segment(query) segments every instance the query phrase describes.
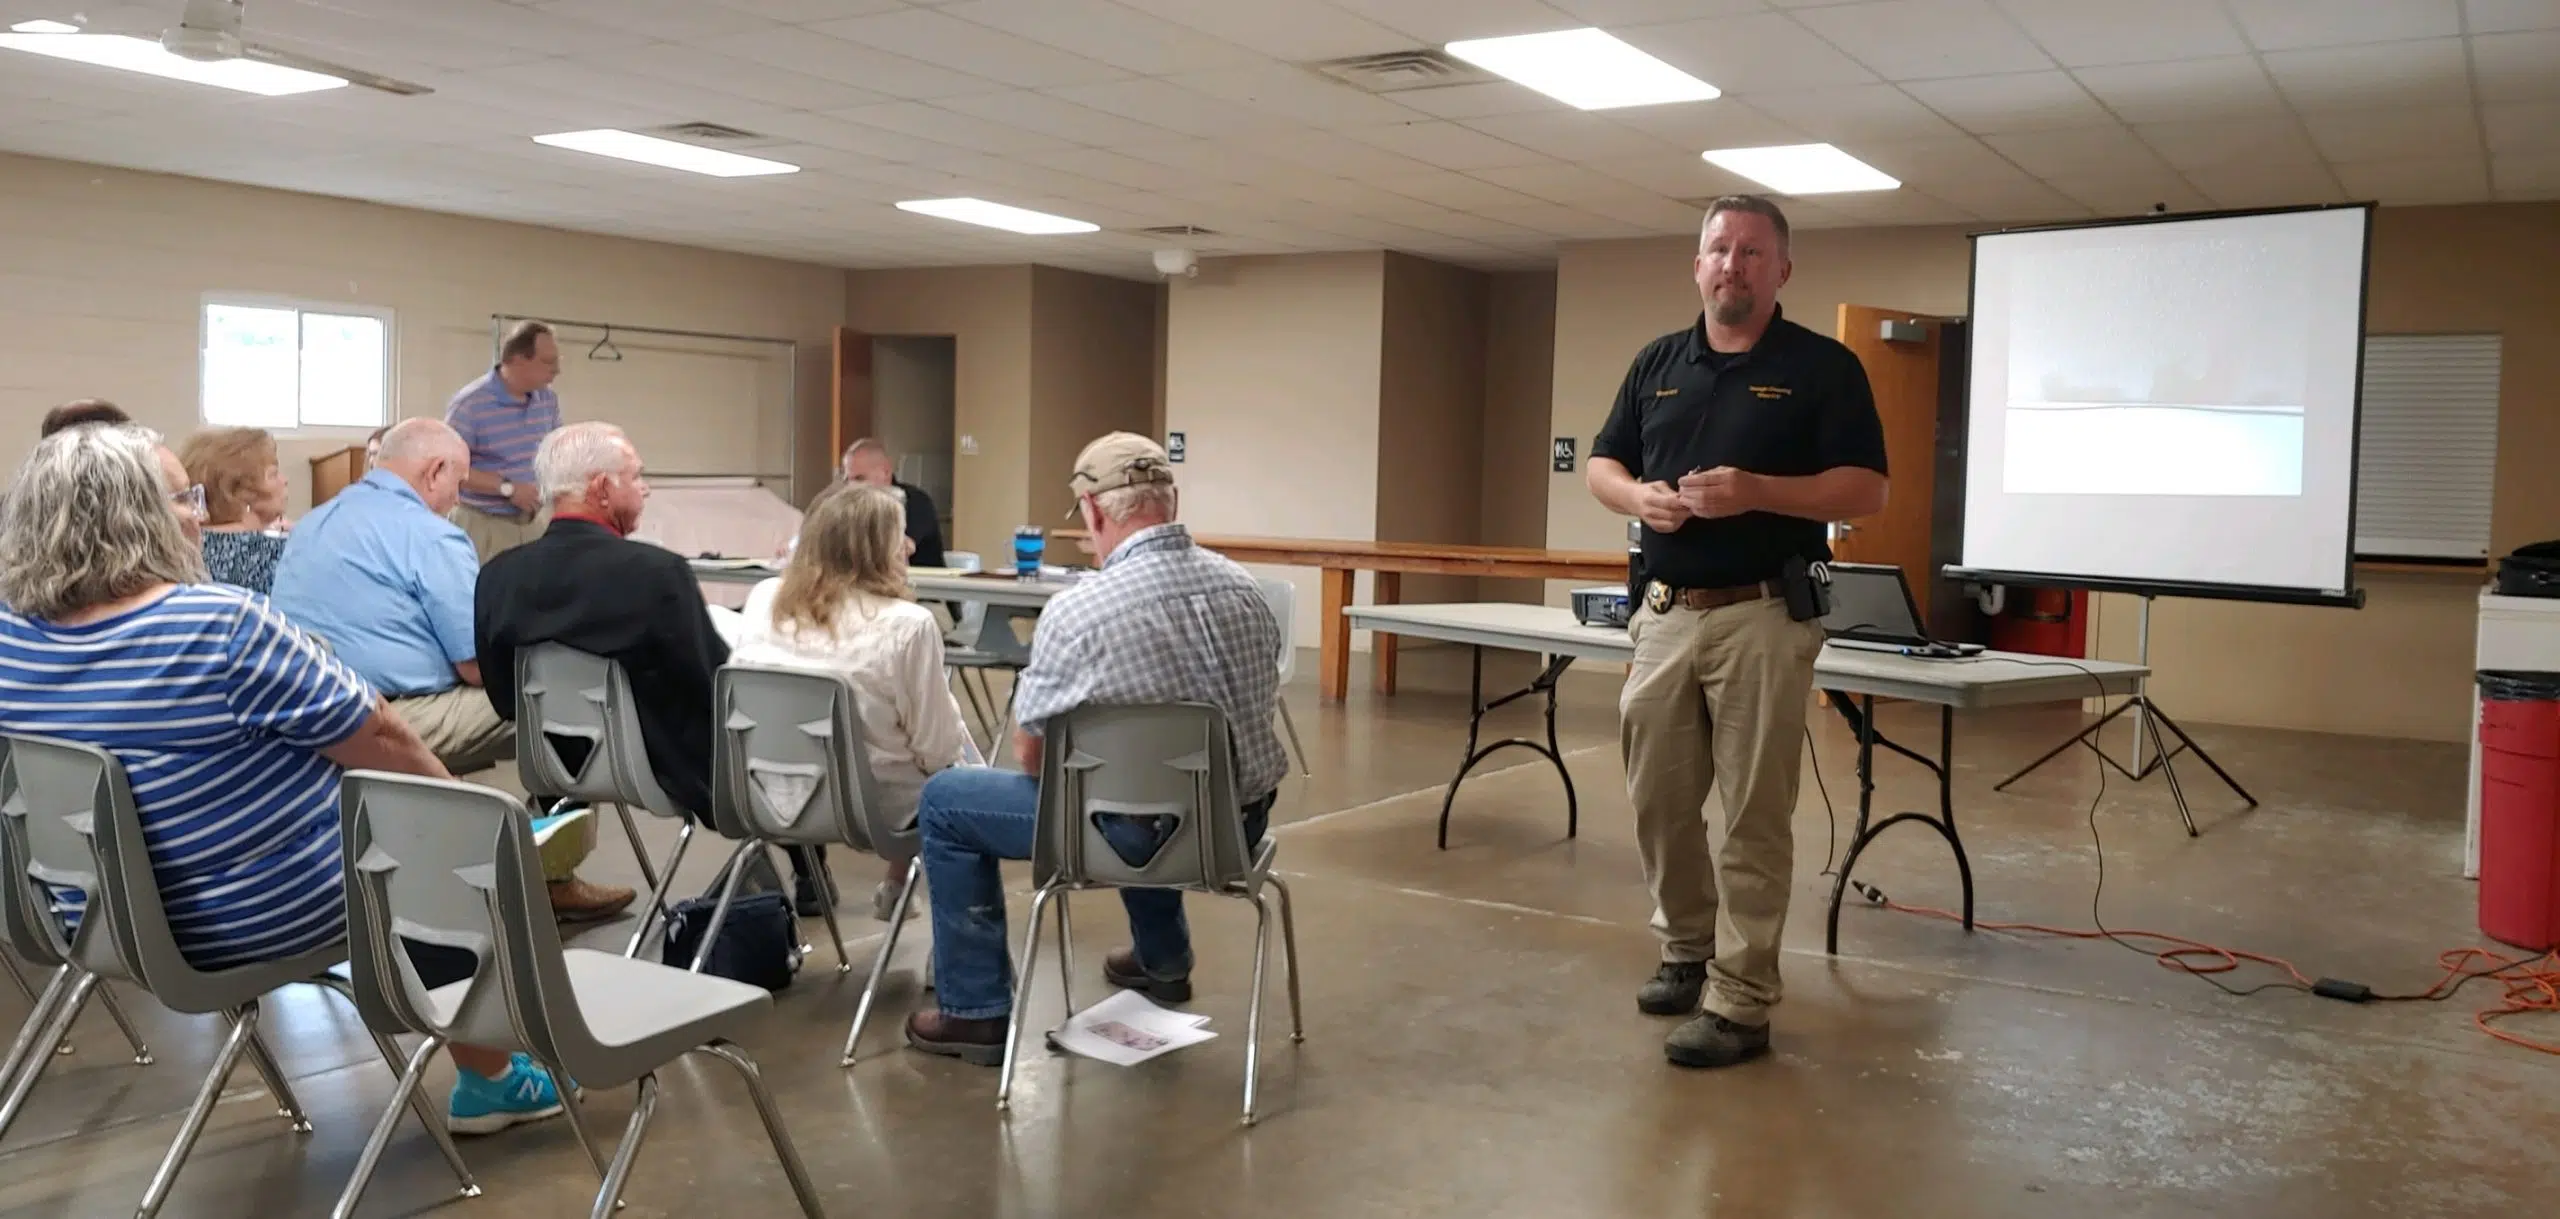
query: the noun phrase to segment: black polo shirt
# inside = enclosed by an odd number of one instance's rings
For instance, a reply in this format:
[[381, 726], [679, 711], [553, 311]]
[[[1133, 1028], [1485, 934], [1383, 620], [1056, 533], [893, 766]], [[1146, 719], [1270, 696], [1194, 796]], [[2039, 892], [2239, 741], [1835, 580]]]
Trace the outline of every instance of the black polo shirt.
[[[1742, 354], [1711, 351], [1702, 321], [1651, 342], [1632, 363], [1591, 455], [1617, 461], [1642, 482], [1672, 482], [1693, 471], [1726, 466], [1772, 476], [1809, 476], [1843, 465], [1887, 472], [1883, 432], [1863, 365], [1846, 346], [1786, 319], [1780, 309], [1756, 345]], [[1818, 561], [1830, 558], [1823, 522], [1756, 511], [1731, 517], [1689, 521], [1670, 535], [1644, 529], [1641, 546], [1649, 576], [1678, 588], [1717, 588], [1774, 578], [1791, 554]]]

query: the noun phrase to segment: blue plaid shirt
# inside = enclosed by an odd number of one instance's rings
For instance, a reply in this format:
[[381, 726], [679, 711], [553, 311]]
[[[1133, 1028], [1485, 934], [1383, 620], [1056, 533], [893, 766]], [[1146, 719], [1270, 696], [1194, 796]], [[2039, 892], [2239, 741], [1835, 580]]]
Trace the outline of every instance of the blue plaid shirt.
[[1288, 765], [1273, 724], [1277, 709], [1281, 632], [1255, 578], [1232, 560], [1198, 547], [1181, 525], [1166, 524], [1136, 532], [1104, 560], [1101, 570], [1054, 597], [1039, 616], [1029, 665], [1017, 678], [1016, 715], [1025, 732], [1039, 736], [1045, 720], [1081, 706], [1205, 702], [1220, 707], [1228, 721], [1235, 748], [1238, 799], [1249, 802], [1276, 791]]

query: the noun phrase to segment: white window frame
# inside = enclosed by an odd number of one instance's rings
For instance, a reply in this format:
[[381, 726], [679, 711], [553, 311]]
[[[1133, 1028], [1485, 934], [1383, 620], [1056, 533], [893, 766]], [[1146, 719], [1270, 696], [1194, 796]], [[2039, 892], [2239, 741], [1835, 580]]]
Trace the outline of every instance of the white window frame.
[[[2416, 334], [2371, 334], [2365, 338], [2354, 550], [2360, 562], [2486, 563], [2490, 556], [2497, 431], [2504, 365], [2503, 336], [2495, 331]], [[2377, 346], [2398, 353], [2398, 367], [2381, 370], [2398, 384], [2375, 385]], [[2412, 363], [2445, 363], [2434, 381], [2411, 385]], [[2372, 516], [2377, 488], [2397, 492], [2401, 502]], [[2454, 537], [2446, 529], [2458, 521], [2472, 536]]]
[[374, 425], [311, 425], [301, 423], [298, 400], [295, 426], [264, 429], [283, 439], [365, 439], [379, 426], [386, 426], [402, 418], [397, 398], [399, 347], [396, 311], [391, 308], [253, 292], [209, 291], [201, 296], [196, 313], [198, 325], [198, 417], [200, 425], [217, 426], [206, 414], [207, 367], [209, 352], [209, 312], [215, 306], [293, 310], [297, 312], [372, 318], [382, 322], [384, 334], [382, 369], [382, 419]]

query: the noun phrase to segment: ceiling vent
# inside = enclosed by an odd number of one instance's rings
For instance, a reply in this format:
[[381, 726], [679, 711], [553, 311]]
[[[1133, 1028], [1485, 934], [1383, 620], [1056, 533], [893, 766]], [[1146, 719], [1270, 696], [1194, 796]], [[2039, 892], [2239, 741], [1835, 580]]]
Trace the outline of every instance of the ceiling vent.
[[1147, 235], [1177, 238], [1215, 237], [1221, 235], [1215, 231], [1188, 224], [1143, 227], [1139, 232]]
[[680, 140], [733, 143], [770, 142], [769, 137], [713, 122], [697, 121], [674, 124], [651, 129], [649, 133]]
[[1323, 61], [1308, 65], [1314, 71], [1367, 92], [1383, 94], [1488, 82], [1501, 78], [1435, 50], [1417, 49]]

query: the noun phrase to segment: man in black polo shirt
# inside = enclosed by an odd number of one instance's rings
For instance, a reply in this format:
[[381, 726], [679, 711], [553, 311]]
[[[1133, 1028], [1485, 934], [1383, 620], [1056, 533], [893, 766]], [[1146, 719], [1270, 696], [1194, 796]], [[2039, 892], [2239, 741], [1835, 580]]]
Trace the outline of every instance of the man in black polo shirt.
[[[1653, 341], [1636, 358], [1592, 450], [1586, 481], [1603, 505], [1643, 522], [1641, 548], [1646, 586], [1630, 628], [1636, 655], [1621, 699], [1622, 747], [1664, 963], [1637, 996], [1647, 1014], [1695, 1016], [1668, 1037], [1669, 1060], [1698, 1068], [1734, 1065], [1767, 1052], [1770, 1010], [1780, 998], [1779, 944], [1792, 884], [1792, 821], [1813, 666], [1825, 638], [1818, 620], [1791, 618], [1783, 582], [1793, 559], [1828, 560], [1825, 524], [1881, 511], [1888, 491], [1883, 433], [1862, 364], [1843, 345], [1782, 318], [1775, 296], [1790, 274], [1788, 222], [1768, 199], [1734, 195], [1710, 203], [1693, 272], [1704, 308], [1696, 325]], [[1703, 807], [1711, 791], [1720, 792], [1727, 826], [1721, 851], [1710, 854]], [[1740, 942], [1716, 943], [1720, 902]]]

